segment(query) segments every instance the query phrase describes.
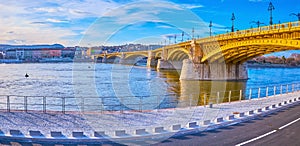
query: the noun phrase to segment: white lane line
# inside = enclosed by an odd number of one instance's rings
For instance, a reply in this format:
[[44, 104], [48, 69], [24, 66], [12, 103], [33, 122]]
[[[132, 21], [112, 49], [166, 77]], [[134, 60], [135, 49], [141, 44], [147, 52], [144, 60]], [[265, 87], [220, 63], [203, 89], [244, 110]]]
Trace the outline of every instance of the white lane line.
[[[254, 141], [262, 138], [269, 135], [274, 133], [278, 131], [277, 130], [273, 130], [273, 131], [267, 133], [257, 137], [241, 143], [236, 145], [237, 146], [241, 146]], [[284, 125], [277, 129], [279, 129], [280, 130], [296, 122], [300, 120], [300, 118], [297, 119], [289, 123]]]
[[279, 128], [278, 129], [280, 130], [296, 122], [300, 120], [300, 118], [297, 119], [287, 124], [282, 126]]
[[241, 146], [254, 141], [262, 138], [276, 132], [278, 130], [274, 130], [272, 131], [260, 136], [249, 140], [236, 145], [237, 146]]

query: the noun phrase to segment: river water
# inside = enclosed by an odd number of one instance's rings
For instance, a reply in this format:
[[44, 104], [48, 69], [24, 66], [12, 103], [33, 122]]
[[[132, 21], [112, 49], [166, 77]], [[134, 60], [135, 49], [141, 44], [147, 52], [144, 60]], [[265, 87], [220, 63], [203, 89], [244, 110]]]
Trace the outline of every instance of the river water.
[[[15, 104], [15, 108], [20, 109], [24, 109], [25, 96], [27, 97], [26, 102], [28, 102], [29, 109], [42, 108], [42, 103], [43, 97], [46, 97], [47, 109], [52, 109], [61, 108], [62, 103], [66, 104], [66, 110], [78, 109], [77, 103], [81, 105], [79, 108], [87, 110], [124, 110], [128, 109], [143, 110], [161, 108], [168, 108], [192, 106], [213, 103], [226, 102], [235, 100], [239, 100], [241, 94], [243, 99], [254, 98], [274, 94], [274, 85], [276, 94], [292, 90], [300, 87], [291, 84], [299, 83], [300, 79], [300, 68], [248, 68], [249, 80], [237, 82], [231, 81], [180, 81], [179, 76], [177, 71], [158, 71], [144, 67], [134, 66], [128, 66], [112, 64], [70, 63], [37, 63], [35, 64], [0, 64], [1, 75], [0, 76], [0, 108], [5, 109], [7, 102], [7, 96], [10, 95], [10, 102]], [[282, 84], [290, 84], [287, 86], [279, 87]], [[30, 77], [25, 78], [26, 72]], [[62, 102], [62, 97], [65, 98]], [[85, 82], [88, 80], [92, 82]], [[258, 89], [260, 87], [264, 88]]]

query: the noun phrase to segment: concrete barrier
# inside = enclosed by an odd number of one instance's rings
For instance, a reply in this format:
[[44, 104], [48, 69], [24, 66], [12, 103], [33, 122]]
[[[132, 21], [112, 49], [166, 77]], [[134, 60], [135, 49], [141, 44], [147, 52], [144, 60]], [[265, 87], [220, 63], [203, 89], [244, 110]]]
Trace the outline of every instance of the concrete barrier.
[[172, 130], [177, 131], [175, 130], [180, 130], [181, 129], [181, 125], [179, 124], [175, 125], [172, 125]]
[[103, 131], [94, 131], [94, 137], [104, 137], [105, 136], [105, 132]]
[[266, 111], [270, 109], [270, 107], [268, 106], [266, 107], [264, 107], [265, 112]]
[[197, 122], [190, 122], [189, 124], [188, 122], [188, 127], [191, 128], [198, 127]]
[[224, 122], [223, 121], [223, 117], [219, 118], [218, 118], [213, 121], [216, 123]]
[[164, 127], [158, 127], [154, 128], [154, 133], [160, 133], [164, 132]]
[[286, 102], [285, 100], [283, 104], [287, 104], [287, 100]]
[[135, 135], [142, 135], [147, 134], [146, 130], [144, 129], [138, 129], [136, 130], [135, 131]]
[[251, 115], [255, 113], [254, 112], [253, 110], [250, 111], [249, 112], [248, 110], [247, 115]]
[[278, 103], [277, 106], [282, 106], [282, 103]]
[[239, 112], [238, 117], [244, 117], [245, 115], [245, 113], [240, 113]]
[[126, 135], [126, 131], [124, 130], [118, 130], [116, 131], [115, 132], [115, 136], [125, 136]]
[[256, 112], [257, 113], [263, 112], [262, 111], [261, 107], [260, 109], [257, 109]]
[[62, 133], [63, 132], [51, 131], [50, 134], [51, 137], [64, 137]]
[[276, 104], [275, 104], [271, 106], [272, 108], [276, 108]]
[[289, 100], [289, 103], [292, 103], [293, 101], [294, 100]]
[[84, 133], [82, 132], [72, 132], [72, 136], [75, 137], [85, 137]]
[[39, 131], [31, 131], [30, 129], [29, 134], [31, 136], [43, 136], [43, 134]]
[[297, 98], [294, 98], [294, 101], [297, 101]]
[[202, 125], [209, 125], [211, 122], [211, 120], [204, 120], [206, 121], [202, 121]]
[[227, 116], [226, 119], [227, 120], [231, 120], [235, 119], [235, 116], [233, 115], [229, 115], [231, 116]]
[[10, 135], [17, 136], [23, 135], [20, 130], [10, 130], [9, 133], [10, 131]]

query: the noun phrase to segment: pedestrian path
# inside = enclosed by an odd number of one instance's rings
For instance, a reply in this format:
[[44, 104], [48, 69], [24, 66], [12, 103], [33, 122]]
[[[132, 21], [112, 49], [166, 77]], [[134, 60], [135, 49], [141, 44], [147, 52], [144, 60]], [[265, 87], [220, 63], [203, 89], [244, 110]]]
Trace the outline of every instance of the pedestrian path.
[[115, 139], [122, 138], [137, 138], [145, 136], [162, 135], [172, 136], [174, 134], [181, 134], [195, 130], [198, 131], [216, 128], [227, 125], [236, 123], [259, 114], [263, 114], [287, 105], [300, 102], [300, 92], [296, 92], [286, 94], [256, 99], [216, 104], [209, 106], [199, 106], [195, 107], [179, 108], [152, 110], [140, 112], [134, 111], [98, 113], [69, 113], [65, 114], [59, 113], [21, 112], [0, 112], [0, 137], [37, 138], [52, 140], [57, 139], [75, 139], [86, 140], [90, 139], [95, 140], [99, 140], [103, 138]]

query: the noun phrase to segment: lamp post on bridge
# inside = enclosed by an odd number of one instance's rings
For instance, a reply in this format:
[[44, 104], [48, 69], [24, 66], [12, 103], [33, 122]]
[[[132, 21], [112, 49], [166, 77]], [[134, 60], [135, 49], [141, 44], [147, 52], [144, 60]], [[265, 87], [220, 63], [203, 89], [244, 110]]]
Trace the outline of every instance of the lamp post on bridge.
[[269, 4], [268, 11], [270, 11], [270, 25], [273, 25], [273, 22], [272, 11], [276, 9], [275, 8], [272, 3], [271, 1]]
[[212, 36], [212, 22], [211, 20], [209, 25], [210, 31], [210, 36]]
[[177, 37], [175, 33], [174, 38], [174, 44], [178, 43], [176, 41], [176, 39]]
[[232, 18], [231, 16], [232, 24], [231, 32], [234, 32], [234, 24], [235, 16], [233, 12], [232, 14]]
[[300, 13], [295, 14], [297, 13], [291, 13], [290, 16], [294, 16], [293, 15], [297, 17], [298, 19], [299, 22], [300, 20]]
[[192, 39], [194, 39], [194, 26], [192, 29]]

